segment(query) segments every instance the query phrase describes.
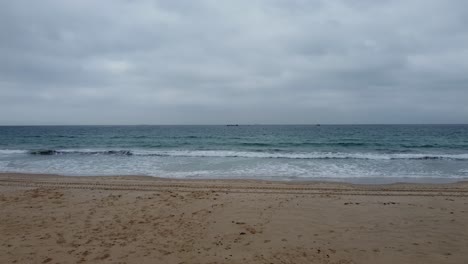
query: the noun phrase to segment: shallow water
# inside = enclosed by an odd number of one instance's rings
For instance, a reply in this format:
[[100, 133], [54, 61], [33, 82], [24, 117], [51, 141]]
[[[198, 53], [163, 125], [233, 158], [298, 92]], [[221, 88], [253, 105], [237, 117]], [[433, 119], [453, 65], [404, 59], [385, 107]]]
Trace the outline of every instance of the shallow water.
[[163, 177], [192, 178], [253, 178], [286, 180], [323, 179], [357, 182], [432, 181], [454, 181], [468, 178], [468, 125], [298, 125], [278, 126], [257, 125], [253, 126], [54, 126], [0, 127], [0, 172], [54, 173], [68, 175], [150, 175]]

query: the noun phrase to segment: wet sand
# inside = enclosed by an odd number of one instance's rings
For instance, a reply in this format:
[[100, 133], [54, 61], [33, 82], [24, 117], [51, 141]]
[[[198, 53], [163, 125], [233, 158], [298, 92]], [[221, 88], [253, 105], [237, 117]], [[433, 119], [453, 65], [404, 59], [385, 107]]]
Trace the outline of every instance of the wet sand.
[[148, 177], [66, 177], [47, 175], [0, 174], [0, 263], [276, 263], [468, 263], [468, 183], [436, 184], [357, 185], [319, 182], [293, 183], [241, 180], [171, 180]]

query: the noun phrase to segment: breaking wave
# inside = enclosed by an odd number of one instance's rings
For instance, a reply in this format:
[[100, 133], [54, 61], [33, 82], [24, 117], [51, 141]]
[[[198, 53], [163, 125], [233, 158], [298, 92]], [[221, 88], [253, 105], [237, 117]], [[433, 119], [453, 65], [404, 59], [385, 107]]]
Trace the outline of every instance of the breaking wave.
[[132, 156], [148, 156], [171, 157], [187, 157], [236, 158], [254, 158], [287, 159], [349, 159], [372, 160], [463, 160], [468, 160], [468, 153], [458, 154], [434, 154], [412, 153], [393, 153], [389, 154], [383, 153], [365, 153], [357, 152], [353, 153], [335, 152], [289, 152], [289, 153], [245, 151], [209, 150], [104, 150], [82, 149], [71, 149], [61, 150], [48, 149], [44, 150], [0, 150], [0, 154], [6, 155], [17, 154], [22, 154], [26, 153], [32, 155], [68, 155], [72, 154], [79, 155], [109, 155]]

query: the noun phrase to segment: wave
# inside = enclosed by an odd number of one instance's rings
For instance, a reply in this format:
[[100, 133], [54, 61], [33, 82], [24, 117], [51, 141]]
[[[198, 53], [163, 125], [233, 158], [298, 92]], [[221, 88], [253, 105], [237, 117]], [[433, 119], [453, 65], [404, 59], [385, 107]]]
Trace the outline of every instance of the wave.
[[53, 155], [74, 154], [81, 154], [96, 155], [100, 154], [109, 155], [133, 155], [133, 153], [129, 150], [76, 150], [32, 150], [28, 152], [28, 153], [32, 155]]
[[245, 142], [243, 143], [236, 143], [232, 145], [250, 146], [271, 147], [277, 146], [286, 147], [367, 147], [387, 147], [399, 149], [403, 148], [404, 149], [431, 149], [443, 148], [460, 149], [467, 148], [468, 146], [467, 144], [456, 144], [458, 145], [450, 144], [445, 145], [441, 144], [395, 144], [391, 143], [369, 142], [283, 142], [261, 143], [255, 143]]
[[274, 146], [274, 144], [264, 143], [241, 143], [238, 145], [245, 146], [260, 147], [265, 147]]
[[32, 150], [28, 151], [20, 150], [0, 150], [0, 154], [14, 154], [27, 153], [31, 155], [65, 155], [69, 154], [82, 155], [108, 155], [131, 156], [147, 156], [170, 157], [227, 158], [236, 158], [291, 159], [308, 159], [312, 160], [339, 159], [374, 160], [453, 160], [468, 161], [468, 153], [460, 154], [440, 154], [436, 153], [432, 154], [414, 153], [365, 153], [357, 152], [353, 153], [335, 152], [269, 152], [247, 151], [211, 150], [120, 150], [106, 150], [84, 149], [68, 149], [62, 150], [46, 149], [44, 150]]
[[[306, 147], [310, 146], [317, 147], [338, 146], [344, 147], [361, 146], [367, 146], [367, 145], [371, 146], [371, 144], [363, 143], [342, 142], [330, 143], [307, 142], [287, 142], [267, 143], [246, 142], [242, 143], [235, 143], [234, 145], [248, 146], [261, 147], [272, 147], [276, 146], [287, 147]], [[373, 147], [376, 144], [372, 144]]]
[[0, 149], [0, 155], [4, 155], [21, 154], [28, 153], [28, 151], [26, 150], [18, 150], [4, 149]]
[[268, 158], [291, 159], [350, 159], [373, 160], [436, 160], [440, 159], [445, 160], [468, 160], [468, 154], [389, 154], [367, 153], [342, 153], [322, 152], [300, 153], [282, 153], [260, 152], [225, 151], [185, 151], [177, 150], [175, 151], [159, 151], [156, 153], [134, 153], [137, 155], [161, 156], [174, 157], [226, 157], [249, 158]]

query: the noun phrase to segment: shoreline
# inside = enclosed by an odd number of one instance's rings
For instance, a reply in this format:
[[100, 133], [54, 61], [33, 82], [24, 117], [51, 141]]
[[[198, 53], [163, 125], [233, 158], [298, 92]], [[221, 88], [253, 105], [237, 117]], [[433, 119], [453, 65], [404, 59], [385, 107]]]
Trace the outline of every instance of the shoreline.
[[143, 176], [97, 176], [75, 177], [71, 176], [1, 173], [0, 178], [0, 236], [4, 239], [0, 243], [0, 262], [7, 263], [231, 263], [255, 264], [306, 263], [346, 264], [357, 263], [465, 263], [468, 259], [468, 182], [444, 184], [425, 184], [403, 183], [376, 185], [322, 182], [287, 182], [252, 180], [196, 180], [159, 178]]
[[342, 182], [314, 181], [303, 181], [299, 182], [289, 181], [274, 181], [255, 179], [181, 179], [163, 178], [148, 176], [67, 176], [51, 174], [28, 174], [0, 173], [0, 186], [8, 187], [47, 188], [67, 189], [119, 191], [134, 191], [153, 192], [176, 191], [184, 192], [203, 191], [230, 193], [260, 193], [313, 195], [354, 196], [417, 196], [440, 197], [468, 197], [468, 181], [463, 181], [452, 183], [411, 183], [401, 182], [385, 184], [358, 184]]
[[253, 177], [187, 177], [166, 177], [146, 175], [131, 175], [127, 174], [119, 175], [76, 175], [47, 173], [0, 172], [0, 177], [5, 176], [25, 177], [23, 176], [49, 177], [87, 178], [113, 178], [117, 177], [121, 178], [136, 179], [161, 180], [174, 181], [225, 181], [229, 182], [242, 181], [263, 182], [301, 184], [310, 184], [319, 183], [340, 184], [367, 185], [382, 185], [405, 184], [455, 184], [468, 182], [468, 177], [460, 178], [423, 177], [351, 177], [347, 178], [341, 177], [319, 177], [315, 178], [309, 177]]

